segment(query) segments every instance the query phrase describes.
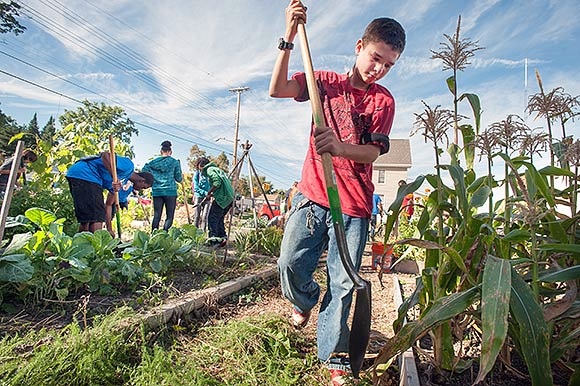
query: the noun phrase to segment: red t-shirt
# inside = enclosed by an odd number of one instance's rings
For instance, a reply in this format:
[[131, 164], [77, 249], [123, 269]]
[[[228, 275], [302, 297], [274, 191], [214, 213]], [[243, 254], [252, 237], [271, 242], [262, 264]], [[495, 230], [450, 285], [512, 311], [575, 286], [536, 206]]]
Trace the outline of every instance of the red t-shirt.
[[[367, 91], [351, 88], [347, 74], [341, 74], [325, 71], [315, 71], [317, 81], [327, 126], [331, 127], [342, 142], [353, 144], [361, 144], [361, 136], [365, 133], [378, 133], [386, 135], [390, 133], [394, 118], [395, 102], [390, 92], [382, 85], [372, 84]], [[372, 179], [372, 164], [363, 164], [341, 157], [332, 157], [336, 180], [343, 213], [353, 217], [370, 218], [372, 209], [372, 197], [374, 190]], [[312, 124], [308, 149], [298, 189], [309, 199], [325, 207], [329, 207], [324, 178], [321, 156], [317, 153], [314, 145]], [[309, 100], [305, 73], [295, 73], [292, 78], [299, 82], [301, 89], [297, 101]], [[376, 142], [378, 148], [384, 145]]]

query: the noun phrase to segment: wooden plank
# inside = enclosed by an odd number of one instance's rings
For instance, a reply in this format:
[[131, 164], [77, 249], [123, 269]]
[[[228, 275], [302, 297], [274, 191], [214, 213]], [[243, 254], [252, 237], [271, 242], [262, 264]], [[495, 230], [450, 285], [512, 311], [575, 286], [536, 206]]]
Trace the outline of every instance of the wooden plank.
[[156, 328], [182, 318], [191, 313], [245, 288], [260, 280], [266, 280], [276, 275], [278, 271], [276, 266], [270, 265], [249, 275], [226, 282], [211, 288], [200, 290], [190, 292], [169, 303], [160, 306], [150, 311], [143, 317], [143, 321], [151, 328]]
[[24, 142], [19, 140], [17, 143], [16, 150], [14, 155], [8, 180], [2, 203], [2, 207], [0, 211], [0, 240], [2, 240], [5, 232], [6, 221], [10, 207], [12, 196], [13, 196], [14, 188], [18, 175], [18, 170], [20, 167], [21, 162], [21, 158], [24, 146]]
[[[420, 382], [416, 365], [412, 346], [399, 356], [399, 368], [401, 369], [399, 386], [420, 386]], [[393, 295], [396, 310], [402, 305], [403, 301], [400, 285], [397, 275], [393, 275]], [[402, 323], [407, 324], [406, 317]]]

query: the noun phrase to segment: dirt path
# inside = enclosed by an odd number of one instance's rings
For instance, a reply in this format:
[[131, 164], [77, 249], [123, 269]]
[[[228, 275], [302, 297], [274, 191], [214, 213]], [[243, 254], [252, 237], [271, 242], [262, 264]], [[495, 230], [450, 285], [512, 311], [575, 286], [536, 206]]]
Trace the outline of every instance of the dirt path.
[[[387, 272], [383, 276], [383, 287], [380, 283], [377, 272], [371, 268], [371, 252], [369, 243], [363, 257], [363, 265], [360, 273], [362, 277], [371, 282], [372, 294], [372, 310], [371, 337], [368, 353], [377, 353], [384, 344], [387, 338], [393, 336], [392, 322], [396, 319], [397, 314], [393, 300], [393, 274]], [[285, 318], [290, 316], [291, 304], [283, 298], [279, 287], [277, 283], [264, 294], [260, 295], [261, 298], [246, 305], [234, 304], [227, 305], [220, 311], [232, 318], [238, 318], [261, 315], [267, 313], [275, 313]], [[310, 321], [304, 330], [306, 335], [311, 339], [316, 340], [316, 325], [318, 314], [318, 307], [315, 307]], [[321, 284], [324, 280], [323, 267], [318, 280]]]

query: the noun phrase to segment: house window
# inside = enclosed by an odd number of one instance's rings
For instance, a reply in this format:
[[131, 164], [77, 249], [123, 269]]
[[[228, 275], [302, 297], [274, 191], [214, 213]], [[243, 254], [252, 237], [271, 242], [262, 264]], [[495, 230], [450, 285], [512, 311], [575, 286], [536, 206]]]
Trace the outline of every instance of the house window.
[[385, 182], [385, 170], [379, 170], [378, 173], [378, 183], [380, 184], [384, 184]]

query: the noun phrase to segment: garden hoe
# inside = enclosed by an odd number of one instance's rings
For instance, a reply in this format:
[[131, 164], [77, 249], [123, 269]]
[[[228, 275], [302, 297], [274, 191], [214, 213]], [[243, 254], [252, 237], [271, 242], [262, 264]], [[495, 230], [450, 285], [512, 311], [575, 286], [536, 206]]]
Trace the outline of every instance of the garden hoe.
[[[114, 140], [112, 135], [109, 135], [109, 145], [111, 165], [112, 174], [113, 182], [118, 182], [116, 162], [116, 158], [114, 150]], [[114, 194], [115, 199], [116, 215], [116, 219], [117, 229], [119, 240], [121, 237], [121, 223], [120, 212], [119, 197], [118, 191], [115, 191]]]
[[[346, 239], [341, 207], [338, 191], [335, 181], [331, 153], [325, 153], [321, 155], [326, 187], [333, 224], [339, 252], [342, 263], [348, 275], [354, 284], [356, 292], [356, 301], [349, 341], [349, 356], [351, 368], [354, 377], [358, 378], [363, 362], [370, 336], [371, 312], [371, 290], [370, 283], [359, 276], [351, 260]], [[300, 23], [297, 27], [301, 45], [301, 52], [306, 74], [307, 86], [312, 108], [313, 120], [316, 127], [326, 127], [322, 106], [317, 87], [304, 24]]]

